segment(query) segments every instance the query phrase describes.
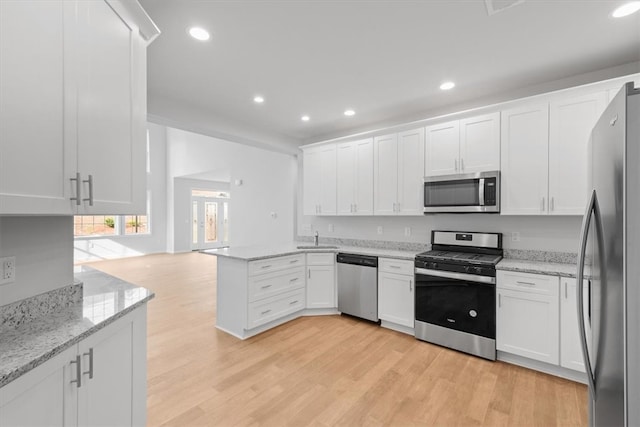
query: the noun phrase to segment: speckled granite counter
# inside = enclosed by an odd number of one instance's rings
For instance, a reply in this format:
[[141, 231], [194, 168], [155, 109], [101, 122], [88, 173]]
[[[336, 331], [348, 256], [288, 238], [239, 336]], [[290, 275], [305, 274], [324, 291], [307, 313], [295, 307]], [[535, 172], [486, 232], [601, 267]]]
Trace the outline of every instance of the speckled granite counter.
[[538, 274], [556, 275], [564, 277], [576, 277], [576, 264], [558, 263], [554, 263], [538, 261], [532, 261], [516, 259], [503, 259], [497, 264], [496, 269], [498, 270], [522, 272]]
[[207, 254], [251, 261], [295, 254], [315, 252], [331, 252], [336, 253], [341, 252], [390, 258], [408, 260], [414, 260], [416, 254], [425, 250], [407, 250], [363, 247], [357, 246], [353, 246], [331, 245], [338, 248], [321, 248], [325, 244], [321, 243], [319, 249], [298, 249], [297, 246], [309, 246], [309, 242], [291, 242], [293, 243], [270, 246], [252, 246], [207, 250], [201, 251]]
[[76, 280], [82, 282], [82, 301], [64, 306], [51, 313], [22, 322], [16, 326], [8, 322], [0, 326], [0, 387], [5, 385], [90, 335], [144, 304], [155, 296], [150, 290], [130, 284], [114, 277], [88, 267], [79, 267], [75, 273]]

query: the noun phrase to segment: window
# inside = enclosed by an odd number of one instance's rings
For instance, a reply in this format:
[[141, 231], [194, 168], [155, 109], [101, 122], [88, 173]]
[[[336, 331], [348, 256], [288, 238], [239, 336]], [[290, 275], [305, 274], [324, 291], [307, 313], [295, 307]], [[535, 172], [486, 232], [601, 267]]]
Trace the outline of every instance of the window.
[[149, 234], [148, 225], [148, 219], [147, 215], [135, 215], [133, 216], [125, 216], [124, 218], [125, 226], [124, 230], [124, 234]]
[[117, 216], [103, 216], [74, 216], [74, 236], [98, 236], [113, 235], [117, 234]]

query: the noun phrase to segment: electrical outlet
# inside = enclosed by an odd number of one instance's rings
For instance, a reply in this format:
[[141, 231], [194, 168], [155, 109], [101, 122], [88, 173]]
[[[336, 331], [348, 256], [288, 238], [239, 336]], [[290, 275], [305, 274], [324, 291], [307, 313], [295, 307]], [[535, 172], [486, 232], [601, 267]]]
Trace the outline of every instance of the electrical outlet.
[[382, 226], [378, 226], [377, 229], [377, 234], [382, 235], [383, 233], [383, 228]]
[[405, 227], [404, 230], [404, 235], [407, 237], [411, 236], [411, 227]]
[[11, 283], [15, 282], [16, 270], [16, 258], [12, 256], [13, 257], [8, 257], [0, 258], [0, 285]]
[[520, 240], [520, 233], [518, 232], [512, 232], [511, 235], [511, 241], [514, 242], [519, 242]]

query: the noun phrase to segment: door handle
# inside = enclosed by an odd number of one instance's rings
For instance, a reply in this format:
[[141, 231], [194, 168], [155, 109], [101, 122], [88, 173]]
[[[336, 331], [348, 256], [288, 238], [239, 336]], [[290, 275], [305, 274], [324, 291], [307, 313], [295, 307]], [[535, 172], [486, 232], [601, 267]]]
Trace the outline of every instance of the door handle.
[[82, 386], [82, 381], [81, 360], [81, 356], [77, 355], [75, 360], [71, 360], [70, 364], [75, 364], [76, 366], [76, 380], [71, 380], [70, 383], [75, 383], [78, 389]]
[[93, 348], [90, 348], [88, 353], [83, 353], [83, 356], [89, 356], [89, 370], [84, 372], [83, 373], [83, 374], [87, 374], [89, 375], [89, 379], [92, 379], [93, 377]]
[[[577, 291], [577, 301], [578, 323], [586, 372], [590, 391], [594, 400], [596, 396], [594, 368], [591, 365], [591, 356], [587, 344], [586, 328], [584, 317], [584, 292], [582, 284], [584, 279], [584, 270], [587, 241], [592, 215], [595, 219], [596, 229], [596, 235], [600, 257], [600, 265], [603, 265], [603, 232], [600, 211], [596, 191], [593, 189], [583, 221], [581, 229], [579, 251], [578, 256], [576, 281]], [[606, 281], [605, 269], [600, 280]]]

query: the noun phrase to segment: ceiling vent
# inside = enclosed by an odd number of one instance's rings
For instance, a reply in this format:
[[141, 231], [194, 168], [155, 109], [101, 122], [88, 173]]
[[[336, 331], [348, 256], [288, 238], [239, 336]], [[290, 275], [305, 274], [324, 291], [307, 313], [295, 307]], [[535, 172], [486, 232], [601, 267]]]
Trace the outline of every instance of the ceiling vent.
[[495, 14], [503, 11], [518, 5], [524, 3], [525, 0], [485, 0], [485, 3], [487, 10], [488, 15], [491, 16]]

